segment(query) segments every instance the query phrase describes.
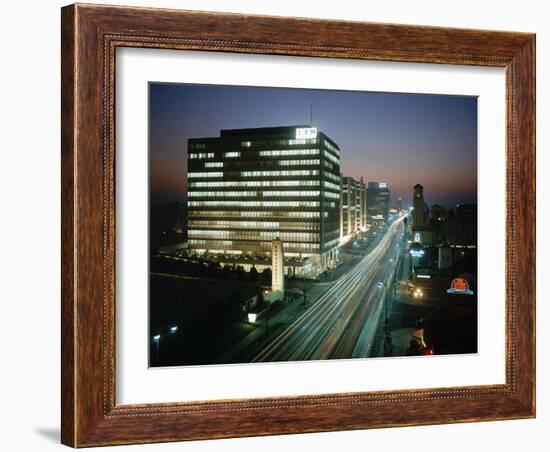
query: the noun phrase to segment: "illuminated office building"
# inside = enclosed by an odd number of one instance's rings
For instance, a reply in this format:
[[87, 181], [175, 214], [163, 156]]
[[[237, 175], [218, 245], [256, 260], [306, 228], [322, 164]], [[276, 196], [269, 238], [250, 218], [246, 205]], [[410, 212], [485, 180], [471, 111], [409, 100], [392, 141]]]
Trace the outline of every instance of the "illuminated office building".
[[358, 184], [358, 189], [356, 193], [356, 205], [359, 206], [359, 213], [356, 220], [356, 229], [363, 231], [366, 229], [367, 223], [367, 198], [366, 187], [362, 176]]
[[340, 234], [340, 149], [330, 138], [315, 128], [306, 125], [300, 126], [222, 130], [219, 137], [188, 139], [188, 244], [192, 252], [214, 256], [221, 262], [230, 255], [237, 260], [240, 256], [250, 262], [271, 259], [273, 239], [280, 238], [285, 251], [285, 266], [287, 272], [301, 273], [303, 260], [308, 256], [312, 273], [318, 273], [333, 265]]
[[357, 232], [364, 231], [366, 227], [367, 218], [366, 207], [366, 189], [363, 180], [358, 181], [351, 177], [347, 176], [342, 178], [342, 206], [341, 210], [342, 222], [342, 233], [343, 237], [347, 237]]
[[387, 183], [383, 182], [368, 182], [366, 191], [367, 215], [367, 221], [372, 222], [381, 221], [385, 221], [389, 215], [390, 193]]

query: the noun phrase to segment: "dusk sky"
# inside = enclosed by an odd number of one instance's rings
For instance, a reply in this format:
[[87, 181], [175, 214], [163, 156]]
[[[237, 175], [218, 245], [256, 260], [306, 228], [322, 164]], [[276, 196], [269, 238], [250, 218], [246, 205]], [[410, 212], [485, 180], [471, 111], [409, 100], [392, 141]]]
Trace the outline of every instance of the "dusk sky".
[[404, 206], [411, 204], [412, 188], [417, 182], [424, 186], [425, 201], [431, 205], [436, 203], [446, 206], [477, 201], [477, 97], [343, 91], [201, 85], [150, 84], [150, 187], [152, 204], [186, 200], [187, 138], [217, 137], [222, 129], [299, 125], [310, 123], [310, 104], [313, 108], [313, 126], [330, 137], [341, 148], [341, 171], [344, 176], [363, 177], [365, 182], [380, 181], [389, 183], [392, 206], [400, 195]]

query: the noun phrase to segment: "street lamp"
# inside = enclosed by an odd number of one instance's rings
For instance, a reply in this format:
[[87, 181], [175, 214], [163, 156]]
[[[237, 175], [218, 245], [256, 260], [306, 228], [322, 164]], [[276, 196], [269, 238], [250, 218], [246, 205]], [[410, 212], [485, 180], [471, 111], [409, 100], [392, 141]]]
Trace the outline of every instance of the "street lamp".
[[177, 332], [178, 328], [178, 326], [173, 326], [170, 328], [170, 332], [173, 333]]
[[159, 351], [161, 335], [159, 334], [155, 334], [157, 335], [153, 336], [153, 340], [155, 344], [156, 352], [156, 360], [158, 366], [159, 364]]

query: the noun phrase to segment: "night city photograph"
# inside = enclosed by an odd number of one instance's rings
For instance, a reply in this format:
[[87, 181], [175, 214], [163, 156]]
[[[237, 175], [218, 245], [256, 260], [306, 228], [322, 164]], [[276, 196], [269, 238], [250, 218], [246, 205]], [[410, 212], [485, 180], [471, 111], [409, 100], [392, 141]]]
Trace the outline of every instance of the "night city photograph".
[[149, 367], [154, 367], [345, 359], [355, 359], [467, 354], [478, 353], [477, 240], [477, 184], [478, 99], [470, 96], [263, 87], [149, 83]]

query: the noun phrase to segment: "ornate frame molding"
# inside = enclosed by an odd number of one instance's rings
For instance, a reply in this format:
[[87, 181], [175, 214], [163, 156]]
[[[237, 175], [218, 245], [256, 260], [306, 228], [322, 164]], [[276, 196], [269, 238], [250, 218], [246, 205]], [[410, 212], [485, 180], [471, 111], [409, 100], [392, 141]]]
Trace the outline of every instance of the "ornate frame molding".
[[[534, 417], [535, 411], [535, 37], [531, 34], [421, 27], [136, 8], [78, 5], [62, 8], [62, 412], [62, 442], [73, 447], [274, 434]], [[116, 51], [117, 47], [140, 47], [227, 52], [253, 53], [504, 67], [506, 71], [507, 136], [506, 305], [506, 384], [500, 385], [234, 400], [138, 405], [115, 405], [115, 107], [114, 102]]]

